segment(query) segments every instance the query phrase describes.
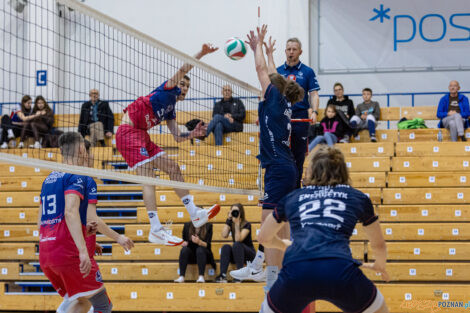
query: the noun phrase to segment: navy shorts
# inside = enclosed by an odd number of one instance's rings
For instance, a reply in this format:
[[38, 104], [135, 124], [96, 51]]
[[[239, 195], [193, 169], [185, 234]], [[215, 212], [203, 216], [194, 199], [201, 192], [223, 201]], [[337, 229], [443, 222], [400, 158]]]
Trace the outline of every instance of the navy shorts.
[[267, 303], [272, 311], [278, 313], [300, 313], [311, 302], [317, 300], [323, 300], [331, 302], [344, 312], [362, 312], [368, 308], [374, 301], [377, 294], [377, 290], [375, 286], [362, 272], [358, 267], [360, 265], [353, 261], [339, 258], [328, 258], [295, 262], [283, 266], [277, 280], [270, 290], [267, 296]]
[[286, 163], [282, 164], [271, 164], [266, 167], [264, 178], [264, 195], [262, 208], [265, 209], [272, 210], [276, 207], [278, 202], [286, 195], [288, 194], [296, 188], [297, 175], [297, 171], [296, 167], [294, 163], [286, 161]]

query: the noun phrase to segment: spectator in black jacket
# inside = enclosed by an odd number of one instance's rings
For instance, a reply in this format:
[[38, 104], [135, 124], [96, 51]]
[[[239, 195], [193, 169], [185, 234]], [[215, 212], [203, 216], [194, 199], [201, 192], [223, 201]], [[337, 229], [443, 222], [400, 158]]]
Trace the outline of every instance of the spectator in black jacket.
[[341, 83], [338, 82], [334, 84], [334, 96], [328, 101], [327, 105], [335, 105], [338, 116], [342, 122], [345, 133], [343, 137], [340, 142], [346, 143], [349, 142], [349, 139], [352, 134], [352, 130], [349, 125], [349, 121], [351, 117], [355, 115], [355, 111], [353, 101], [346, 95], [344, 95], [344, 89]]
[[223, 99], [215, 103], [212, 116], [213, 118], [209, 124], [207, 130], [207, 136], [212, 132], [214, 133], [216, 145], [223, 145], [223, 133], [238, 132], [243, 131], [243, 122], [246, 114], [243, 102], [239, 99], [232, 97], [232, 89], [230, 85], [225, 85], [222, 90]]
[[100, 142], [102, 146], [105, 146], [104, 137], [111, 138], [114, 131], [114, 116], [107, 101], [103, 101], [99, 99], [99, 91], [96, 89], [91, 89], [89, 94], [90, 96], [90, 101], [83, 103], [81, 110], [78, 130], [82, 135], [83, 137], [88, 136], [92, 146], [96, 146], [97, 142]]

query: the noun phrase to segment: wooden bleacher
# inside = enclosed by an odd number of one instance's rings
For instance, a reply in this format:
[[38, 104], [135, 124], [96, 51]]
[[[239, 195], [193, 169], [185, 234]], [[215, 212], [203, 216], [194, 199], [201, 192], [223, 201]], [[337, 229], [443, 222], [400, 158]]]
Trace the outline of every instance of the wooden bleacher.
[[[377, 282], [379, 288], [384, 295], [391, 312], [408, 312], [437, 310], [437, 302], [447, 300], [466, 302], [470, 289], [468, 278], [470, 267], [470, 144], [445, 142], [449, 133], [442, 129], [444, 142], [437, 142], [437, 129], [419, 130], [378, 130], [379, 143], [359, 142], [337, 145], [345, 155], [353, 185], [369, 195], [381, 219], [384, 236], [387, 241], [389, 259], [388, 268], [392, 281], [385, 285], [375, 273], [365, 272], [368, 277]], [[233, 284], [216, 284], [210, 282], [218, 273], [206, 268], [207, 284], [175, 284], [171, 281], [178, 276], [178, 248], [157, 246], [147, 242], [148, 220], [142, 200], [138, 197], [127, 200], [114, 200], [113, 193], [125, 191], [130, 194], [140, 194], [140, 185], [116, 185], [98, 182], [100, 197], [98, 213], [116, 230], [132, 238], [136, 243], [135, 249], [126, 254], [119, 246], [98, 235], [98, 240], [105, 247], [105, 254], [97, 259], [116, 311], [134, 310], [138, 306], [141, 311], [236, 311], [257, 312], [263, 297], [262, 285], [253, 283]], [[47, 281], [37, 265], [38, 257], [37, 232], [38, 196], [42, 181], [49, 171], [5, 164], [0, 164], [0, 279], [0, 310], [30, 310], [42, 311], [55, 309], [61, 299], [55, 295], [19, 292], [23, 286], [36, 282], [47, 286]], [[211, 165], [216, 172], [221, 163], [216, 158], [223, 156], [235, 165], [232, 175], [219, 174], [221, 180], [233, 179], [234, 184], [257, 179], [257, 134], [245, 132], [227, 135], [223, 147], [214, 147], [211, 140], [181, 145], [181, 150], [168, 150], [168, 154], [179, 162], [188, 181], [196, 183], [201, 178], [207, 181], [212, 178], [196, 169]], [[253, 237], [259, 227], [261, 211], [254, 196], [192, 192], [198, 205], [209, 205], [218, 201], [222, 206], [222, 211], [214, 221], [213, 251], [216, 259], [220, 257], [219, 249], [230, 240], [221, 238], [220, 233], [231, 203], [240, 202], [245, 206], [248, 220], [253, 223]], [[161, 221], [173, 220], [172, 231], [176, 234], [180, 233], [184, 222], [189, 221], [189, 216], [172, 190], [157, 187], [157, 200]], [[396, 121], [402, 117], [434, 119], [435, 107], [413, 108], [382, 108], [382, 120]], [[374, 252], [367, 243], [362, 229], [359, 224], [351, 239], [351, 248], [355, 258], [370, 261], [374, 259]], [[10, 148], [7, 152], [61, 161], [57, 149], [37, 151]], [[122, 162], [122, 158], [111, 148], [95, 148], [94, 154], [111, 162]], [[317, 301], [317, 312], [338, 312], [336, 308], [327, 302]], [[196, 266], [190, 265], [185, 279], [193, 282], [196, 278]], [[152, 135], [154, 140], [169, 143], [173, 141], [168, 134]], [[367, 132], [361, 132], [359, 141], [368, 140]], [[243, 160], [244, 167], [237, 173], [238, 160]], [[110, 164], [96, 163], [96, 167], [105, 168]], [[451, 312], [464, 312], [463, 308], [454, 308]], [[429, 308], [422, 307], [425, 300]]]

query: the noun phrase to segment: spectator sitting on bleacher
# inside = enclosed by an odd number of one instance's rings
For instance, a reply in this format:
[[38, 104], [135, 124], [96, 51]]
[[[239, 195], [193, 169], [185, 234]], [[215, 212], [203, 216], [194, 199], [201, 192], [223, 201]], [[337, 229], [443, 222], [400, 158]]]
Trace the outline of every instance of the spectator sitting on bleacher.
[[351, 118], [350, 123], [351, 128], [354, 130], [354, 136], [356, 136], [360, 130], [367, 129], [369, 130], [369, 133], [371, 142], [377, 142], [375, 130], [378, 121], [380, 117], [380, 107], [378, 101], [371, 101], [372, 95], [372, 90], [369, 88], [363, 88], [362, 95], [364, 102], [360, 104], [356, 107], [355, 115]]
[[215, 103], [213, 110], [212, 117], [207, 129], [207, 137], [212, 131], [214, 134], [216, 146], [223, 145], [223, 134], [233, 132], [243, 132], [243, 122], [245, 118], [245, 107], [243, 103], [240, 99], [232, 97], [232, 89], [230, 85], [224, 85], [222, 91], [223, 99]]
[[94, 148], [97, 144], [97, 142], [100, 142], [101, 146], [105, 146], [105, 136], [110, 139], [113, 135], [114, 131], [114, 116], [107, 101], [103, 101], [99, 99], [99, 91], [96, 89], [91, 89], [89, 93], [90, 101], [83, 103], [80, 114], [78, 130], [81, 133], [83, 137], [89, 136], [89, 140]]
[[463, 130], [468, 127], [468, 119], [470, 115], [469, 100], [465, 95], [459, 93], [460, 87], [457, 81], [454, 80], [449, 83], [449, 93], [442, 97], [439, 102], [437, 112], [437, 116], [440, 120], [438, 127], [449, 129], [451, 137], [451, 141], [457, 141], [460, 136], [462, 141], [467, 141]]
[[238, 270], [241, 269], [247, 261], [252, 260], [256, 254], [252, 239], [251, 228], [251, 222], [246, 221], [244, 208], [242, 204], [238, 203], [232, 206], [222, 232], [222, 237], [226, 238], [231, 234], [233, 245], [226, 244], [221, 248], [220, 265], [220, 274], [216, 278], [216, 282], [223, 283], [227, 283], [227, 278], [226, 274], [228, 269], [229, 263], [235, 263]]
[[16, 147], [16, 143], [15, 138], [20, 137], [22, 129], [25, 123], [26, 122], [33, 118], [32, 111], [32, 98], [28, 95], [24, 95], [21, 101], [21, 106], [20, 110], [13, 112], [11, 116], [5, 115], [1, 118], [1, 126], [0, 139], [1, 144], [0, 148], [4, 149], [8, 147], [8, 141], [11, 141], [11, 145], [13, 148]]
[[45, 97], [38, 95], [35, 100], [35, 104], [31, 116], [32, 118], [26, 121], [21, 132], [21, 140], [20, 138], [19, 148], [23, 148], [26, 137], [30, 136], [34, 137], [35, 142], [33, 146], [29, 147], [37, 148], [41, 148], [41, 142], [50, 131], [52, 129], [54, 122], [54, 114], [52, 110], [44, 98]]
[[197, 283], [205, 283], [204, 276], [206, 265], [211, 264], [215, 271], [216, 268], [214, 258], [211, 249], [211, 243], [213, 232], [213, 226], [211, 223], [207, 223], [201, 227], [195, 228], [191, 221], [184, 224], [182, 235], [183, 240], [182, 247], [179, 258], [179, 277], [174, 281], [178, 283], [183, 283], [186, 270], [188, 264], [198, 264], [198, 275]]
[[325, 117], [321, 120], [320, 124], [323, 129], [323, 135], [317, 136], [314, 139], [309, 145], [309, 151], [311, 151], [319, 144], [325, 143], [329, 146], [333, 146], [335, 144], [344, 136], [345, 132], [342, 121], [339, 115], [335, 105], [331, 104], [327, 106], [325, 113]]
[[353, 101], [346, 95], [344, 95], [344, 89], [341, 83], [338, 82], [334, 84], [334, 94], [335, 94], [332, 98], [328, 100], [327, 106], [330, 105], [335, 105], [338, 117], [339, 117], [341, 122], [343, 123], [343, 127], [345, 131], [344, 137], [339, 142], [345, 143], [349, 143], [349, 138], [352, 134], [352, 130], [350, 128], [349, 121], [355, 113]]

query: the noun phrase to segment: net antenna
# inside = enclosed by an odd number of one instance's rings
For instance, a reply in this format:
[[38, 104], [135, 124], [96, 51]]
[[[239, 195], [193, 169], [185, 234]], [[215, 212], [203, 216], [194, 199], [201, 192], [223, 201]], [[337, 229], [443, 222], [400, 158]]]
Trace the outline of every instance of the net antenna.
[[[1, 114], [9, 114], [20, 109], [19, 102], [24, 95], [42, 95], [54, 114], [54, 123], [51, 129], [34, 133], [31, 128], [28, 134], [32, 141], [22, 137], [23, 149], [13, 148], [0, 152], [0, 161], [20, 165], [74, 173], [119, 181], [216, 192], [259, 195], [261, 186], [259, 163], [256, 157], [259, 151], [256, 121], [260, 90], [124, 24], [80, 2], [72, 0], [28, 1], [21, 17], [11, 5], [0, 4], [0, 16], [5, 22], [0, 25], [0, 33], [6, 45], [0, 52], [0, 87], [3, 95], [0, 104]], [[156, 168], [157, 180], [137, 175], [135, 170], [129, 169], [121, 154], [117, 151], [114, 137], [105, 140], [105, 145], [98, 141], [92, 149], [94, 157], [94, 168], [71, 166], [62, 164], [60, 153], [50, 141], [61, 132], [82, 130], [86, 136], [90, 135], [89, 125], [84, 125], [80, 120], [82, 104], [90, 99], [89, 90], [99, 90], [99, 101], [108, 101], [114, 121], [110, 131], [115, 132], [120, 124], [123, 110], [138, 98], [150, 94], [154, 89], [173, 76], [185, 62], [195, 66], [189, 73], [191, 86], [185, 100], [176, 103], [176, 119], [180, 131], [186, 131], [185, 124], [194, 118], [210, 123], [215, 102], [221, 99], [223, 86], [228, 85], [232, 86], [233, 97], [242, 100], [246, 109], [243, 132], [225, 134], [223, 146], [215, 146], [213, 134], [206, 138], [176, 143], [164, 122], [148, 131], [152, 140], [164, 150], [167, 156], [177, 162], [184, 177], [185, 183], [174, 181], [162, 171]], [[200, 47], [193, 47], [196, 53]]]

